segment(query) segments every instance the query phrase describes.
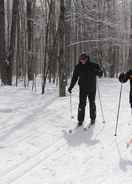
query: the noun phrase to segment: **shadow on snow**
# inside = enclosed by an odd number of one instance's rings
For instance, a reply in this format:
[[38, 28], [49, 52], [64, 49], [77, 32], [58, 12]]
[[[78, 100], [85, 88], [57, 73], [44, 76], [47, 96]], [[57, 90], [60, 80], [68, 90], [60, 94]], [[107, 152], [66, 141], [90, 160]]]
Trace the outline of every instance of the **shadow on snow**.
[[126, 172], [129, 166], [131, 166], [132, 168], [132, 160], [127, 160], [120, 158], [120, 160], [119, 165], [121, 170], [125, 172]]
[[65, 139], [69, 145], [75, 147], [73, 146], [78, 146], [82, 144], [87, 144], [89, 146], [93, 146], [99, 143], [100, 141], [97, 139], [96, 138], [97, 136], [93, 134], [94, 130], [94, 127], [93, 127], [89, 128], [89, 129], [85, 131], [81, 128], [78, 129], [74, 131], [71, 134], [66, 131], [63, 130], [63, 135]]

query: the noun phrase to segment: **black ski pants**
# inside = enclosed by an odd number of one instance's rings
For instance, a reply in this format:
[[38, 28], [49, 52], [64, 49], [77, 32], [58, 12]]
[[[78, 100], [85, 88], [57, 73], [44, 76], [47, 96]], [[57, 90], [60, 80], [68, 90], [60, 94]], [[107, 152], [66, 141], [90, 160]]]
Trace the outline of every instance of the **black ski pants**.
[[129, 102], [132, 109], [132, 89], [130, 89], [129, 98]]
[[85, 109], [87, 101], [87, 96], [88, 98], [89, 104], [89, 108], [90, 118], [91, 120], [95, 120], [96, 118], [96, 106], [95, 101], [96, 91], [94, 92], [87, 92], [87, 91], [80, 88], [79, 99], [78, 114], [78, 120], [81, 124], [84, 120], [85, 114]]

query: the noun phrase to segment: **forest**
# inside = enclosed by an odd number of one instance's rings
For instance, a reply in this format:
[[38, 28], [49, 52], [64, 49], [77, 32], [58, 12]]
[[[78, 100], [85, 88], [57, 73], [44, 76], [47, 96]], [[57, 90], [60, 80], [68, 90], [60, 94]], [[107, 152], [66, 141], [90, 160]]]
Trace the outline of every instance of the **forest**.
[[71, 76], [74, 67], [78, 62], [78, 57], [82, 52], [86, 52], [90, 57], [91, 61], [99, 64], [104, 72], [104, 77], [108, 77], [112, 78], [118, 76], [119, 72], [126, 71], [127, 69], [132, 67], [131, 56], [132, 58], [132, 42], [131, 38], [132, 18], [131, 14], [132, 10], [132, 2], [129, 0], [0, 0], [0, 67], [1, 85], [14, 85], [18, 86], [21, 81], [26, 88], [31, 84], [33, 89], [36, 89], [36, 80], [38, 77], [41, 81], [41, 92], [44, 94], [47, 79], [51, 83], [55, 83], [59, 88], [59, 96], [65, 96], [66, 92], [67, 81]]
[[[132, 184], [132, 0], [0, 0], [0, 184]], [[77, 81], [79, 85], [75, 86]]]

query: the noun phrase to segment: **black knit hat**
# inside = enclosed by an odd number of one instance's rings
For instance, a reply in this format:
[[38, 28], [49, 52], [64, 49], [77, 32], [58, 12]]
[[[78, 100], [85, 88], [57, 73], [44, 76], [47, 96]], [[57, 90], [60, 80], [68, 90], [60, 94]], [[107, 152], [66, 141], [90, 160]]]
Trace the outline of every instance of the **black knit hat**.
[[86, 53], [82, 53], [79, 58], [80, 59], [84, 59], [88, 58], [88, 55]]

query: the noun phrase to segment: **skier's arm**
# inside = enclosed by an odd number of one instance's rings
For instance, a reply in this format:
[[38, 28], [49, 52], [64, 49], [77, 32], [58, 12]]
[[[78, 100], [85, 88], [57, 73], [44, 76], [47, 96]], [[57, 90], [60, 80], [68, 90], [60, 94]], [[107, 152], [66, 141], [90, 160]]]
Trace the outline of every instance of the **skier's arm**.
[[129, 102], [132, 109], [132, 80], [130, 80], [130, 89]]
[[78, 79], [78, 69], [79, 68], [75, 67], [71, 81], [69, 89], [71, 91], [74, 86], [76, 83]]
[[124, 73], [120, 73], [119, 77], [119, 81], [122, 83], [124, 83], [128, 81], [128, 80], [132, 80], [132, 70], [128, 70], [126, 73], [122, 72]]
[[[132, 86], [130, 86], [131, 89], [130, 89], [129, 102], [132, 109], [132, 87]], [[131, 84], [129, 85], [132, 85], [132, 82], [130, 80]]]
[[128, 70], [127, 74], [126, 72], [127, 79], [131, 80], [130, 81], [130, 88], [129, 101], [131, 109], [132, 107], [132, 70]]
[[128, 70], [128, 72], [126, 74], [127, 78], [131, 80], [132, 80], [132, 70]]
[[103, 72], [99, 65], [97, 63], [95, 69], [95, 74], [100, 77], [102, 77], [103, 73]]
[[128, 81], [129, 79], [130, 81], [130, 88], [129, 101], [131, 107], [132, 109], [132, 70], [129, 70], [125, 73], [121, 73], [119, 76], [119, 81], [122, 83], [124, 83]]

